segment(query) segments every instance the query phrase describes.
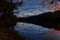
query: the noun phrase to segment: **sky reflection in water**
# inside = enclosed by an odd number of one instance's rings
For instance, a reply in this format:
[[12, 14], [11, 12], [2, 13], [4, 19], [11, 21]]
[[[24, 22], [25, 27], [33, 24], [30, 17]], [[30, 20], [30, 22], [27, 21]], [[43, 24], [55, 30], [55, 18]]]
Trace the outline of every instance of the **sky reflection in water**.
[[[46, 39], [46, 40], [57, 40], [58, 38], [60, 38], [60, 34], [56, 34], [56, 33], [51, 32], [50, 30], [52, 30], [52, 29], [43, 28], [42, 26], [34, 25], [34, 24], [29, 24], [29, 23], [17, 23], [17, 25], [15, 26], [15, 28], [14, 28], [15, 30], [18, 31], [19, 33], [22, 34], [23, 36], [26, 37], [26, 40], [45, 40]], [[56, 39], [57, 38], [57, 39]]]

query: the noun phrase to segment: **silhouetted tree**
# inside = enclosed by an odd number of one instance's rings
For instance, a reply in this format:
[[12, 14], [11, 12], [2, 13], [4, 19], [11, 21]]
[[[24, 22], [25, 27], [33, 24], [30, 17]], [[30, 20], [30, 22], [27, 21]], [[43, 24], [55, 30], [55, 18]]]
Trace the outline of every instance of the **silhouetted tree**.
[[48, 28], [53, 28], [57, 30], [60, 30], [60, 11], [59, 10], [52, 12], [48, 12], [41, 14], [33, 16], [28, 17], [18, 18], [16, 19], [20, 22], [23, 22], [35, 24], [41, 26]]
[[[13, 11], [16, 7], [16, 6], [13, 2], [12, 4], [12, 0], [10, 0], [10, 2], [6, 0], [0, 0], [0, 13], [1, 11], [2, 15], [0, 15], [0, 33], [3, 33], [1, 34], [0, 35], [0, 40], [24, 40], [26, 39], [22, 36], [18, 34], [11, 29], [9, 28], [14, 28], [14, 26], [15, 26], [17, 22], [16, 17], [13, 13]], [[21, 3], [20, 6], [22, 3], [21, 1]], [[2, 34], [2, 39], [1, 37]]]
[[[6, 1], [8, 0], [0, 0], [0, 10], [2, 13], [1, 17], [0, 15], [1, 23], [0, 24], [2, 24], [2, 20], [4, 25], [6, 24], [6, 27], [9, 23], [10, 28], [11, 26], [10, 25], [13, 24], [11, 25], [15, 24], [16, 26], [16, 21], [17, 23], [16, 18], [16, 17], [13, 12], [14, 9], [17, 8], [15, 4], [15, 3], [12, 2], [12, 0]], [[20, 4], [20, 7], [22, 5], [23, 1], [22, 1], [18, 3], [17, 1], [17, 4]], [[9, 1], [10, 1], [10, 2], [9, 3]], [[11, 21], [12, 21], [12, 22], [11, 23]]]

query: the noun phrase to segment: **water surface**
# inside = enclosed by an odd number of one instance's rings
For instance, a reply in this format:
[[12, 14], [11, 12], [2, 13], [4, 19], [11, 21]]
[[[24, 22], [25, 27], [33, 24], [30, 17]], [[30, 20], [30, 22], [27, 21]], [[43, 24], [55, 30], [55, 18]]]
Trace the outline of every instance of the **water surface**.
[[59, 38], [60, 38], [60, 34], [57, 34], [50, 31], [54, 29], [42, 28], [44, 27], [40, 26], [28, 23], [17, 23], [17, 24], [14, 29], [17, 31], [27, 39], [25, 40], [46, 40], [44, 39], [49, 40], [53, 40], [54, 39], [55, 40], [55, 39], [56, 38], [58, 38], [56, 40], [57, 40]]

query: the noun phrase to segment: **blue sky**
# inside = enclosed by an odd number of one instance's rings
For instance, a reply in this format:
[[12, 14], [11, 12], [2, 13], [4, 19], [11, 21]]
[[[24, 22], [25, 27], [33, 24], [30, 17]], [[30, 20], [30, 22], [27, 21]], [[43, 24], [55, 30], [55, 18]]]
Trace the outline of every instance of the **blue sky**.
[[52, 11], [48, 9], [47, 4], [46, 6], [42, 6], [45, 4], [41, 3], [44, 1], [42, 0], [23, 0], [24, 2], [24, 4], [22, 6], [18, 7], [18, 9], [19, 13], [15, 15], [18, 15], [16, 16], [23, 15], [37, 15], [43, 13], [41, 12], [45, 12]]
[[[54, 10], [49, 9], [49, 5], [48, 2], [46, 6], [44, 2], [46, 0], [23, 0], [24, 2], [24, 4], [23, 5], [18, 7], [17, 11], [19, 11], [19, 13], [17, 15], [15, 12], [15, 15], [19, 16], [18, 17], [22, 15], [22, 16], [31, 15], [37, 15], [45, 12], [52, 11]], [[57, 3], [58, 4], [60, 4], [59, 0]], [[56, 3], [51, 4], [54, 5]], [[16, 2], [16, 0], [13, 1]], [[22, 0], [18, 0], [20, 1]], [[16, 12], [16, 10], [14, 11]]]

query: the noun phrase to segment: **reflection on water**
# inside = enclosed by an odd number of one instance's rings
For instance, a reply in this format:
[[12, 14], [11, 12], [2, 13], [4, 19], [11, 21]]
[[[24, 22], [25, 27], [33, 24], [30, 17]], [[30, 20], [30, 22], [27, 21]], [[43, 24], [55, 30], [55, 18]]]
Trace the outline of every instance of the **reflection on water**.
[[50, 37], [54, 37], [54, 34], [49, 32], [50, 29], [44, 28], [41, 26], [36, 25], [27, 23], [17, 23], [17, 24], [14, 29], [15, 30], [19, 32], [21, 34], [28, 40], [46, 40], [44, 39], [48, 40], [46, 39], [51, 40], [52, 38]]
[[[16, 27], [14, 28], [19, 31], [19, 30], [22, 31], [20, 30], [24, 31], [38, 31], [49, 30], [46, 28], [44, 28], [41, 26], [36, 25], [27, 23], [17, 23]], [[18, 28], [19, 29], [17, 29], [17, 28]], [[37, 29], [38, 29], [39, 30], [37, 30]]]

